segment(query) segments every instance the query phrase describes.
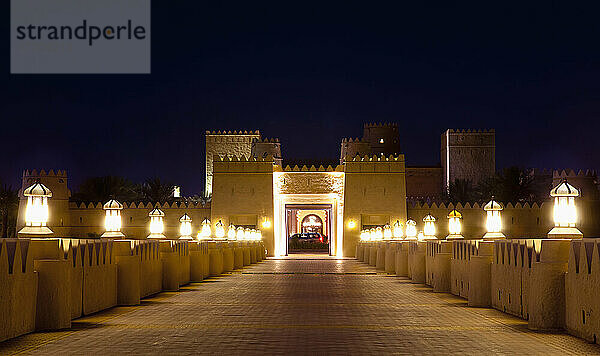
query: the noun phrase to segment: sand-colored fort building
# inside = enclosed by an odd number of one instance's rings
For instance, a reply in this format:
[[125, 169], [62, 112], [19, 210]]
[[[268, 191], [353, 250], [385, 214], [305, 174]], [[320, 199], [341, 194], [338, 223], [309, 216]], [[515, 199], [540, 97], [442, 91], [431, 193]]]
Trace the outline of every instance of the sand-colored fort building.
[[[362, 138], [345, 138], [341, 140], [340, 160], [327, 166], [310, 163], [286, 166], [279, 139], [262, 137], [260, 131], [206, 131], [206, 165], [205, 194], [212, 196], [212, 202], [203, 204], [183, 198], [167, 203], [122, 202], [123, 233], [129, 239], [144, 239], [148, 235], [149, 213], [156, 205], [165, 212], [165, 235], [172, 240], [179, 237], [179, 218], [186, 213], [191, 217], [194, 231], [199, 230], [201, 222], [207, 217], [213, 225], [218, 223], [260, 229], [269, 256], [288, 254], [288, 238], [295, 233], [316, 230], [329, 239], [330, 255], [353, 257], [361, 230], [414, 219], [422, 231], [422, 219], [427, 213], [436, 216], [439, 231], [447, 232], [449, 211], [457, 208], [463, 215], [463, 235], [468, 239], [479, 239], [485, 232], [484, 210], [476, 203], [443, 204], [439, 202], [449, 182], [457, 178], [468, 179], [475, 183], [495, 173], [495, 130], [448, 130], [441, 134], [440, 165], [425, 167], [407, 167], [396, 124], [365, 124]], [[49, 226], [58, 237], [99, 237], [104, 231], [103, 202], [78, 203], [69, 201], [70, 193], [66, 171], [32, 171], [24, 171], [21, 192], [37, 180], [51, 189]], [[539, 205], [506, 203], [502, 218], [505, 234], [514, 238], [544, 238], [552, 225], [552, 205], [549, 201]], [[597, 204], [599, 199], [595, 172], [539, 171], [534, 174], [547, 177], [550, 185], [566, 177], [583, 192], [578, 227], [586, 234], [600, 234], [599, 223], [586, 206]], [[22, 195], [16, 231], [25, 225], [25, 199]]]

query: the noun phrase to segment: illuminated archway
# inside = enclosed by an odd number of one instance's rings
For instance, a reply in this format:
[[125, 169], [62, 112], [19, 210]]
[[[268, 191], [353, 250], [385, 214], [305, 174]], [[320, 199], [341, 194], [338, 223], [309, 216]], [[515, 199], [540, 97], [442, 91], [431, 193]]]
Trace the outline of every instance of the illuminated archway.
[[302, 219], [301, 223], [301, 227], [302, 233], [318, 233], [323, 234], [323, 221], [318, 215], [314, 214], [308, 214]]

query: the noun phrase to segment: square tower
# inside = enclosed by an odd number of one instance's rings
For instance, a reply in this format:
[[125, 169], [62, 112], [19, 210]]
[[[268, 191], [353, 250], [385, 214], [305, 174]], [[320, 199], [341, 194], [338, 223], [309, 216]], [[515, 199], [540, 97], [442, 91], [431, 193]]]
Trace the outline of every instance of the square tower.
[[447, 190], [450, 183], [456, 179], [461, 179], [470, 180], [474, 185], [485, 179], [492, 176], [495, 172], [495, 132], [493, 129], [489, 130], [459, 130], [449, 129], [441, 135], [441, 161], [443, 173], [443, 184]]
[[252, 143], [255, 139], [260, 140], [261, 137], [259, 130], [254, 131], [205, 131], [206, 145], [206, 153], [205, 194], [208, 198], [212, 194], [213, 166], [213, 158], [215, 154], [221, 157], [228, 156], [230, 157], [234, 155], [238, 157], [243, 156], [249, 158], [252, 152]]

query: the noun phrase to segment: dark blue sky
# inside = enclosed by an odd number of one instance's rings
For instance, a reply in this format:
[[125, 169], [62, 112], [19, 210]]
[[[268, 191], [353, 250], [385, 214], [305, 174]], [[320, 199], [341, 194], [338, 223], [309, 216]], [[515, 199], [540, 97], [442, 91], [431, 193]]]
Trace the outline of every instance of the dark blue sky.
[[363, 122], [392, 121], [399, 123], [402, 148], [410, 165], [430, 165], [439, 163], [440, 134], [447, 128], [495, 128], [497, 133], [497, 166], [517, 165], [552, 168], [600, 168], [598, 149], [600, 102], [600, 32], [597, 8], [582, 4], [575, 8], [565, 2], [522, 2], [495, 7], [486, 3], [453, 5], [407, 5], [402, 2], [296, 2], [265, 3], [261, 2], [152, 1], [152, 75], [10, 75], [8, 1], [4, 2], [2, 73], [0, 79], [2, 90], [0, 141], [0, 179], [16, 185], [23, 168], [67, 168], [73, 187], [88, 175], [123, 175], [137, 181], [155, 175], [183, 185], [184, 195], [202, 191], [204, 172], [204, 129], [260, 129], [266, 137], [280, 137], [284, 158], [338, 158], [341, 137], [360, 137]]

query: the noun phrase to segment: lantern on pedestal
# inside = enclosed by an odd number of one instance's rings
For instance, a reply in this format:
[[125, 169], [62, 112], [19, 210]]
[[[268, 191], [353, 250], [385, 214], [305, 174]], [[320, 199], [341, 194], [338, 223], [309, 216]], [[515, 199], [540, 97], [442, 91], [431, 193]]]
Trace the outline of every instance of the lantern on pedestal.
[[483, 209], [486, 211], [486, 225], [487, 233], [483, 237], [484, 240], [489, 240], [502, 239], [506, 237], [501, 231], [502, 229], [501, 212], [503, 208], [502, 204], [498, 202], [492, 197], [491, 201], [486, 204]]
[[212, 234], [211, 227], [211, 223], [209, 219], [205, 218], [202, 223], [200, 232], [196, 235], [199, 240], [210, 240]]
[[245, 239], [245, 235], [244, 228], [240, 226], [238, 228], [237, 226], [236, 237], [238, 241], [241, 241]]
[[215, 226], [215, 237], [218, 239], [224, 239], [225, 237], [225, 231], [223, 223], [222, 223], [220, 219]]
[[548, 234], [548, 238], [561, 238], [578, 239], [583, 237], [582, 232], [576, 228], [577, 218], [577, 211], [574, 199], [580, 195], [580, 191], [567, 182], [566, 178], [557, 186], [550, 191], [550, 196], [554, 198], [554, 208], [553, 215], [555, 226]]
[[149, 214], [150, 220], [150, 234], [147, 238], [156, 239], [166, 239], [166, 236], [163, 234], [164, 230], [164, 224], [163, 220], [165, 215], [163, 211], [155, 207]]
[[383, 236], [385, 240], [391, 240], [393, 236], [392, 231], [391, 225], [387, 224], [383, 227]]
[[122, 226], [121, 211], [123, 209], [123, 205], [115, 199], [112, 199], [103, 205], [103, 209], [105, 210], [105, 232], [100, 236], [103, 238], [124, 238], [125, 236], [120, 230]]
[[375, 230], [375, 240], [378, 241], [384, 240], [383, 239], [383, 230], [381, 226], [378, 226]]
[[429, 213], [423, 218], [424, 225], [423, 232], [424, 237], [422, 238], [425, 240], [437, 240], [436, 233], [435, 221], [436, 221], [435, 217]]
[[417, 234], [416, 221], [409, 219], [406, 223], [406, 240], [413, 240], [411, 241], [417, 240]]
[[25, 217], [26, 226], [17, 233], [25, 235], [46, 235], [53, 234], [53, 231], [47, 227], [48, 218], [49, 218], [48, 198], [52, 197], [52, 192], [46, 186], [41, 183], [37, 182], [23, 191], [23, 195], [27, 198]]
[[236, 229], [234, 225], [232, 224], [230, 224], [228, 228], [228, 234], [227, 232], [228, 240], [236, 240]]
[[180, 223], [180, 239], [187, 240], [192, 240], [192, 224], [191, 226], [192, 221], [191, 217], [186, 214], [188, 213], [184, 213], [184, 215], [179, 219]]
[[446, 238], [447, 240], [458, 239], [465, 239], [462, 235], [462, 228], [461, 224], [462, 214], [454, 209], [448, 214], [449, 224], [449, 234]]
[[398, 220], [394, 223], [393, 230], [393, 238], [396, 239], [402, 239], [403, 237], [403, 228], [402, 223]]

